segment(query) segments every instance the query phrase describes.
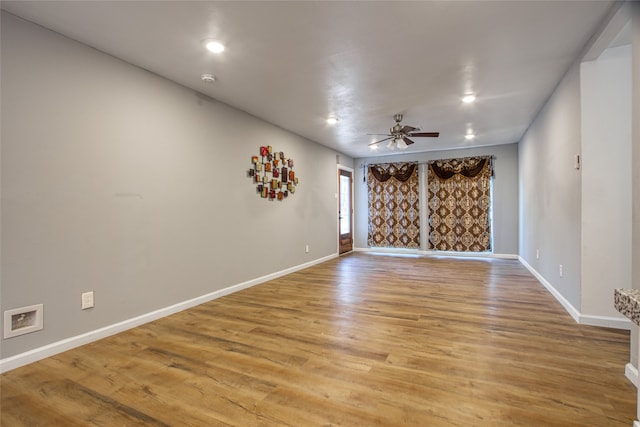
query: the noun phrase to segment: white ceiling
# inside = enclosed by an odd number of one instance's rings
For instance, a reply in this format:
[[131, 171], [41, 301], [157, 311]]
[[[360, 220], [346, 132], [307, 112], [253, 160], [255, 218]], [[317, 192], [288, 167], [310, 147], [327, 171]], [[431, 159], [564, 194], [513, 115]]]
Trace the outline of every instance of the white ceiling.
[[[418, 126], [424, 131], [441, 131], [439, 139], [419, 138], [406, 152], [503, 144], [517, 142], [567, 69], [613, 6], [612, 1], [447, 1], [443, 2], [355, 1], [254, 1], [217, 2], [199, 1], [1, 1], [3, 9], [245, 111], [288, 130], [354, 157], [391, 154], [384, 144], [374, 153], [367, 147], [372, 138], [366, 133], [386, 133], [393, 122], [392, 116], [399, 112], [406, 114], [403, 124]], [[228, 49], [218, 57], [204, 50], [200, 41], [211, 36], [224, 41]], [[460, 97], [469, 90], [479, 97], [473, 105], [462, 104]], [[216, 75], [217, 83], [204, 84], [199, 77], [205, 72]], [[471, 143], [463, 138], [469, 127], [478, 135]], [[324, 120], [333, 113], [341, 120], [333, 127]]]

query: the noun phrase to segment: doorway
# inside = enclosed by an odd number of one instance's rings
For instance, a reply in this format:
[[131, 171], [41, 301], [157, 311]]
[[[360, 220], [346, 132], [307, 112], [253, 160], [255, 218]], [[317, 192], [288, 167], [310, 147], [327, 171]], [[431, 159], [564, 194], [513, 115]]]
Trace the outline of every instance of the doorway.
[[339, 254], [344, 254], [353, 250], [353, 209], [352, 205], [353, 181], [353, 171], [338, 168], [338, 201], [339, 237], [338, 242], [339, 250]]

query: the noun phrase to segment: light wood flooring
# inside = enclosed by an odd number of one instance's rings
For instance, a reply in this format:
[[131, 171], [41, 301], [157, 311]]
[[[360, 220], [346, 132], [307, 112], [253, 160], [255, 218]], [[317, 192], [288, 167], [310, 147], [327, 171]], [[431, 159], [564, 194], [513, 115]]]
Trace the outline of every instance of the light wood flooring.
[[390, 256], [356, 253], [274, 280], [1, 375], [1, 426], [388, 426], [612, 426], [631, 427], [635, 414], [635, 389], [623, 374], [629, 358], [629, 332], [578, 325], [518, 261]]

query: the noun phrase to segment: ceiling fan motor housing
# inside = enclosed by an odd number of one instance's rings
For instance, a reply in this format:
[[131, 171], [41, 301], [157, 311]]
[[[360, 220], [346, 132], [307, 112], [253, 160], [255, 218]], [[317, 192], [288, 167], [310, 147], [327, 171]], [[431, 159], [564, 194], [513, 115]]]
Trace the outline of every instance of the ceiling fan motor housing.
[[382, 142], [390, 140], [388, 147], [393, 149], [394, 144], [401, 149], [407, 148], [407, 146], [415, 142], [408, 137], [438, 137], [440, 132], [418, 132], [421, 128], [410, 126], [404, 126], [400, 124], [403, 118], [402, 114], [398, 113], [393, 116], [396, 123], [389, 130], [389, 134], [386, 135], [387, 137], [369, 144], [371, 147]]
[[389, 133], [395, 136], [401, 134], [404, 127], [399, 123], [403, 120], [403, 115], [398, 113], [399, 114], [395, 114], [393, 118], [396, 123], [393, 127], [390, 128], [390, 132]]

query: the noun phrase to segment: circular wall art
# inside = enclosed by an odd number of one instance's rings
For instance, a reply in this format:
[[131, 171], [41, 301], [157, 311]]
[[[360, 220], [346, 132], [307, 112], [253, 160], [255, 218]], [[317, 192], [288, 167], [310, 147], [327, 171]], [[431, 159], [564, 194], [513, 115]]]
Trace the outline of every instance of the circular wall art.
[[295, 189], [298, 183], [298, 178], [293, 170], [294, 164], [293, 159], [287, 159], [283, 152], [274, 152], [271, 146], [261, 146], [259, 152], [259, 156], [252, 156], [251, 160], [253, 167], [248, 170], [248, 175], [256, 185], [257, 193], [263, 198], [270, 200], [277, 200], [282, 201], [291, 194], [295, 193]]

